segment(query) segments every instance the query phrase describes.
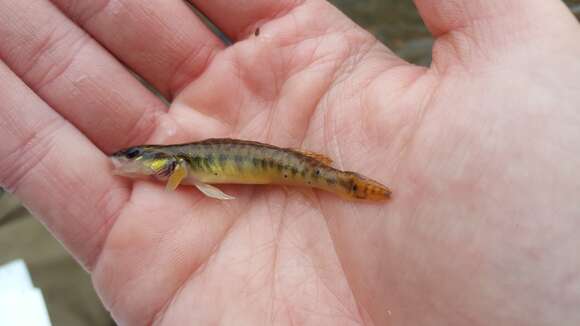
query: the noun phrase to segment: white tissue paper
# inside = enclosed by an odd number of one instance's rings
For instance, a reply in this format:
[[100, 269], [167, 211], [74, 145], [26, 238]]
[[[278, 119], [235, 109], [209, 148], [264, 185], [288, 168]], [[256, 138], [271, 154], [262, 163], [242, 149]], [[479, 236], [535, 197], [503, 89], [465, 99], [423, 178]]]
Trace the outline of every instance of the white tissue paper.
[[23, 260], [16, 260], [0, 266], [0, 325], [5, 326], [19, 325], [42, 326], [50, 326], [51, 324], [44, 300], [41, 291], [33, 286], [29, 272]]

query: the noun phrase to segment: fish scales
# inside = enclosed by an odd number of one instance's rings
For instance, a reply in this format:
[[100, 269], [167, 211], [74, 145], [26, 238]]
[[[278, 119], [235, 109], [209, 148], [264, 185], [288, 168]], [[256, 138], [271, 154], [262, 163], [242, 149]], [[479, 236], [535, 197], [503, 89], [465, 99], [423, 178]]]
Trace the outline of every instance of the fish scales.
[[[319, 163], [292, 150], [261, 145], [251, 142], [218, 142], [211, 141], [190, 144], [168, 149], [174, 151], [180, 155], [189, 163], [193, 177], [208, 183], [244, 183], [255, 184], [278, 183], [291, 185], [312, 182], [311, 172]], [[193, 162], [204, 162], [201, 166]], [[329, 167], [322, 167], [318, 169], [333, 169]]]
[[[282, 148], [267, 144], [257, 142], [233, 139], [209, 139], [193, 143], [173, 145], [149, 145], [139, 146], [120, 151], [112, 156], [117, 159], [131, 150], [137, 149], [144, 152], [143, 157], [154, 157], [155, 163], [148, 163], [152, 166], [161, 166], [165, 161], [159, 162], [160, 160], [185, 162], [187, 169], [187, 175], [182, 182], [186, 184], [224, 184], [228, 183], [243, 184], [275, 184], [312, 187], [335, 193], [347, 199], [357, 199], [378, 200], [387, 199], [390, 195], [390, 190], [379, 183], [354, 172], [338, 170], [313, 156], [294, 149]], [[142, 159], [141, 164], [147, 165], [146, 160]], [[171, 169], [171, 165], [166, 162], [167, 169]], [[174, 171], [168, 171], [169, 175]]]

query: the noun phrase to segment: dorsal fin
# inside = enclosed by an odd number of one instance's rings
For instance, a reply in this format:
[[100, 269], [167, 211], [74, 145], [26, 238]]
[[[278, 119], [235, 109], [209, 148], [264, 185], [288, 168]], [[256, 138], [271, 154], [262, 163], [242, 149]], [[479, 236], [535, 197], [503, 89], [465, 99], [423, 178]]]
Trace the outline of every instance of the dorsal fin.
[[333, 162], [334, 161], [325, 155], [318, 153], [310, 151], [308, 151], [300, 149], [291, 149], [302, 154], [303, 155], [318, 161], [326, 165], [330, 166]]

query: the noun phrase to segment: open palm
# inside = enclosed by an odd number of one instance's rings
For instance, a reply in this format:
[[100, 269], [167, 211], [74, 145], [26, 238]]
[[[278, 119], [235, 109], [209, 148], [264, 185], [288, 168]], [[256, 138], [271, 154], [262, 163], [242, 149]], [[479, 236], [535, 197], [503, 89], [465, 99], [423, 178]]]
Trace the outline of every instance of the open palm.
[[[237, 43], [225, 48], [181, 1], [40, 1], [4, 0], [0, 5], [0, 157], [0, 184], [18, 195], [90, 271], [105, 305], [120, 324], [204, 325], [213, 324], [245, 325], [270, 324], [517, 325], [578, 323], [580, 319], [580, 260], [577, 255], [580, 227], [580, 110], [579, 26], [558, 0], [415, 1], [436, 40], [433, 65], [428, 69], [407, 64], [324, 1], [192, 1]], [[133, 182], [112, 176], [106, 154], [130, 145], [149, 143], [177, 143], [226, 136], [318, 151], [333, 157], [338, 167], [363, 173], [392, 187], [395, 198], [388, 204], [351, 204], [323, 192], [266, 186], [223, 186], [238, 200], [222, 202], [207, 198], [191, 187], [167, 194], [162, 185], [143, 181]], [[173, 101], [168, 109], [119, 64], [119, 60]]]

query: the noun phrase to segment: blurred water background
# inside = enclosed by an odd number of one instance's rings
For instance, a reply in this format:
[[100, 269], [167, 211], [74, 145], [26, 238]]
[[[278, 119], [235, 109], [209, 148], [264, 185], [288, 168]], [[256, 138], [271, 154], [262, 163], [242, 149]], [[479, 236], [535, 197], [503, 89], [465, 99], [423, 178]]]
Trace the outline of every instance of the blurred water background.
[[[23, 258], [28, 264], [35, 285], [42, 289], [53, 325], [115, 325], [101, 305], [93, 289], [88, 276], [49, 233], [21, 206], [16, 198], [5, 193], [0, 188], [0, 264], [18, 258]], [[432, 40], [410, 0], [332, 0], [331, 2], [386, 44], [397, 53], [411, 62], [423, 65], [429, 65]], [[576, 16], [580, 18], [580, 0], [569, 0], [565, 2]]]
[[[418, 64], [425, 65], [429, 65], [431, 58], [430, 53], [433, 40], [424, 25], [416, 10], [415, 6], [411, 0], [329, 0], [355, 21], [372, 33], [395, 52], [409, 61]], [[565, 2], [578, 19], [580, 17], [580, 0], [568, 0], [563, 2]]]

